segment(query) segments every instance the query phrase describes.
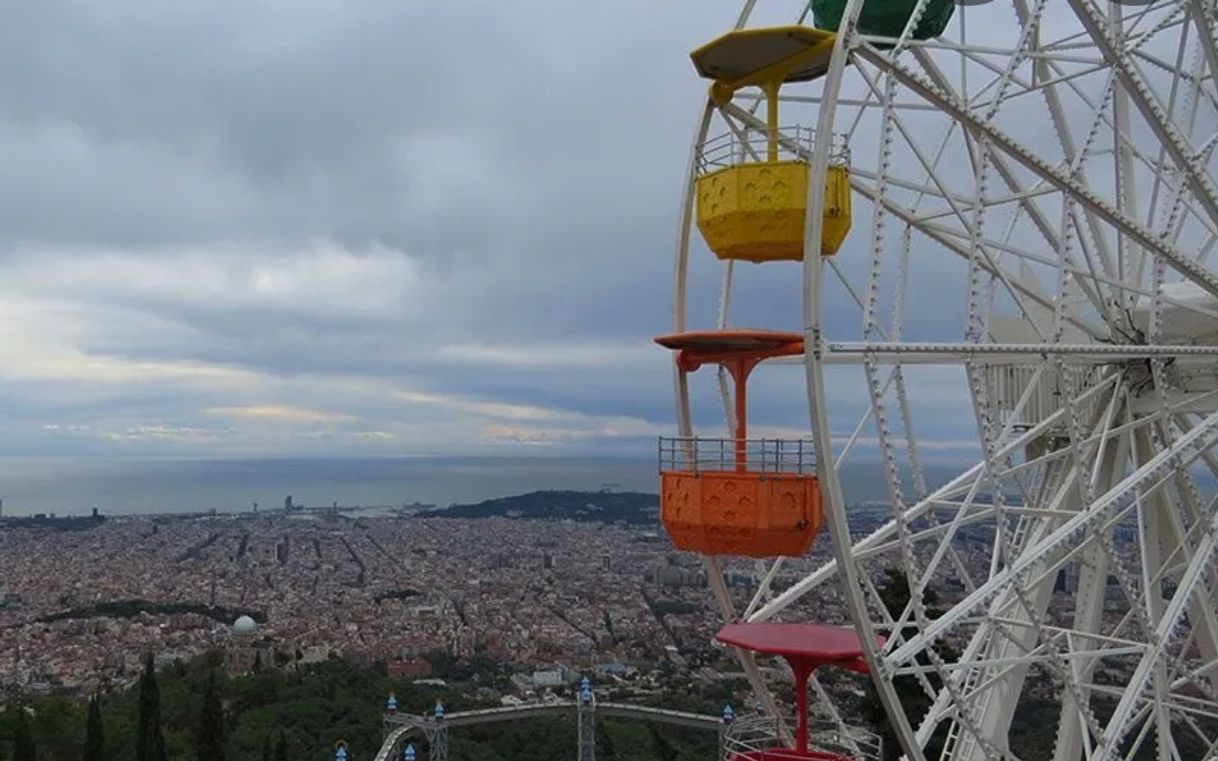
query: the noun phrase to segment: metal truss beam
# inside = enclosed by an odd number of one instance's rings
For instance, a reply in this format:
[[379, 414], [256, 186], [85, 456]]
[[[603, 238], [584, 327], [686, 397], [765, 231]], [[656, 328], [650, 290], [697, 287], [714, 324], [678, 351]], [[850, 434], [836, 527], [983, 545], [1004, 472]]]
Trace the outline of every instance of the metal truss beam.
[[1197, 166], [1194, 153], [1185, 143], [1184, 139], [1171, 124], [1169, 115], [1164, 113], [1130, 58], [1124, 54], [1107, 30], [1108, 21], [1098, 16], [1098, 9], [1088, 0], [1068, 0], [1098, 48], [1126, 86], [1127, 94], [1171, 156], [1177, 168], [1184, 173], [1197, 198], [1214, 222], [1218, 225], [1218, 193], [1209, 177]]
[[1184, 276], [1211, 294], [1218, 296], [1218, 276], [1164, 243], [1157, 235], [1109, 204], [1076, 179], [1051, 166], [992, 125], [984, 121], [958, 100], [904, 66], [893, 61], [880, 51], [867, 46], [855, 48], [855, 55], [894, 77], [905, 86], [930, 102], [939, 105], [943, 111], [974, 132], [985, 137], [991, 145], [1009, 156], [1026, 169], [1055, 187], [1149, 251], [1162, 257]]
[[1131, 494], [1141, 493], [1155, 486], [1165, 470], [1178, 461], [1190, 464], [1206, 450], [1218, 443], [1218, 412], [1215, 412], [1130, 474], [1113, 488], [1098, 498], [1086, 509], [1028, 548], [1013, 562], [991, 577], [988, 581], [893, 652], [889, 659], [894, 663], [903, 663], [911, 660], [987, 600], [1009, 586], [1020, 575], [1030, 570], [1059, 545], [1086, 530], [1091, 523], [1102, 518]]

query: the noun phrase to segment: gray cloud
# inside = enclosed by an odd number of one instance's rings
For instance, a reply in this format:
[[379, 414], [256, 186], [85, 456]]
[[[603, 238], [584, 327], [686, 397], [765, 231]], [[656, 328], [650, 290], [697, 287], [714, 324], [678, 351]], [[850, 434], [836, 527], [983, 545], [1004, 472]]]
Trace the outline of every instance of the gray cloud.
[[[671, 428], [670, 359], [649, 340], [670, 326], [672, 240], [689, 133], [704, 91], [683, 53], [725, 29], [737, 12], [733, 2], [507, 3], [294, 2], [263, 0], [237, 8], [203, 1], [162, 6], [134, 1], [49, 0], [0, 5], [0, 254], [0, 448], [11, 455], [52, 453], [229, 455], [511, 451], [548, 442], [569, 451], [650, 454], [650, 437]], [[799, 306], [794, 268], [741, 268], [737, 322], [788, 327]], [[786, 368], [755, 402], [758, 426], [803, 426], [800, 371]], [[691, 291], [696, 313], [711, 319], [719, 283], [709, 255], [700, 251]], [[708, 373], [701, 379], [699, 419], [710, 427], [718, 417]], [[844, 293], [834, 293], [831, 312], [846, 325], [858, 322]], [[848, 432], [859, 413], [843, 401], [842, 428]]]

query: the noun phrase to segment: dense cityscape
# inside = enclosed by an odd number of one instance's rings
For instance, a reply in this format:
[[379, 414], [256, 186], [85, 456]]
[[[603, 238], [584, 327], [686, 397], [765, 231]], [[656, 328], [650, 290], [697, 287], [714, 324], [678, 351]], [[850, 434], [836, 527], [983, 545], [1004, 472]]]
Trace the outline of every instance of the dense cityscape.
[[[432, 670], [425, 656], [436, 653], [467, 660], [477, 652], [496, 661], [544, 673], [559, 664], [620, 674], [630, 667], [704, 651], [720, 622], [700, 559], [674, 551], [659, 527], [652, 504], [650, 525], [493, 517], [478, 519], [350, 515], [319, 511], [278, 511], [235, 515], [127, 516], [72, 522], [70, 530], [51, 521], [16, 524], [0, 536], [0, 684], [36, 692], [62, 688], [85, 694], [126, 685], [138, 678], [143, 653], [152, 651], [163, 664], [218, 648], [230, 651], [229, 663], [237, 672], [251, 668], [253, 658], [280, 665], [321, 660], [337, 655], [387, 663], [391, 673], [427, 678]], [[752, 563], [729, 567], [728, 580], [743, 594], [756, 584]], [[232, 623], [243, 614], [257, 622], [252, 630], [235, 632]], [[816, 557], [791, 566], [792, 574]], [[820, 615], [841, 617], [830, 608]]]
[[[722, 622], [700, 557], [676, 551], [659, 525], [654, 496], [568, 493], [580, 505], [567, 520], [509, 517], [511, 509], [479, 513], [479, 506], [416, 515], [291, 509], [253, 513], [10, 520], [0, 536], [0, 683], [11, 691], [42, 693], [59, 689], [86, 695], [131, 685], [138, 677], [145, 652], [164, 664], [220, 649], [231, 672], [249, 672], [255, 662], [289, 668], [338, 656], [383, 664], [394, 677], [429, 678], [437, 656], [464, 662], [477, 656], [537, 677], [516, 681], [521, 693], [562, 683], [579, 669], [619, 677], [667, 662], [707, 680], [724, 677], [707, 665], [731, 668], [734, 663], [710, 642]], [[754, 593], [766, 569], [745, 558], [726, 563], [725, 580], [741, 610]], [[832, 584], [805, 599], [797, 610], [822, 623], [845, 623], [849, 620]], [[786, 563], [772, 587], [781, 590], [829, 557], [827, 535], [808, 557]], [[597, 500], [629, 496], [637, 506], [610, 521], [594, 518]], [[974, 573], [990, 559], [987, 540], [965, 538], [961, 553]], [[957, 578], [945, 578], [936, 590], [947, 599], [965, 591]], [[554, 496], [542, 493], [514, 498], [532, 506]], [[860, 531], [874, 527], [875, 520], [859, 519]], [[251, 627], [233, 627], [239, 617], [248, 617]], [[445, 517], [445, 512], [486, 517]]]
[[[157, 668], [172, 674], [205, 656], [231, 679], [268, 672], [315, 674], [326, 664], [350, 664], [400, 685], [431, 686], [437, 693], [508, 706], [566, 695], [583, 675], [630, 701], [672, 700], [673, 690], [722, 696], [746, 704], [753, 699], [734, 656], [711, 642], [723, 622], [700, 557], [675, 550], [659, 524], [654, 495], [604, 492], [544, 492], [448, 509], [348, 510], [293, 507], [235, 514], [6, 518], [0, 540], [0, 697], [10, 706], [43, 696], [122, 695], [135, 687], [149, 654]], [[847, 616], [836, 585], [826, 585], [787, 613], [811, 621], [845, 624]], [[724, 580], [739, 610], [754, 596], [765, 569], [752, 561], [735, 558], [724, 565]], [[836, 672], [825, 685], [837, 702], [865, 714], [866, 680]], [[789, 562], [772, 582], [781, 590], [827, 559], [830, 538], [822, 535], [810, 556]], [[976, 574], [989, 559], [989, 541], [965, 534], [959, 544], [965, 564]], [[763, 675], [789, 701], [788, 670], [778, 661], [763, 661]], [[1056, 702], [1053, 680], [1034, 679], [1027, 692], [1049, 707]], [[932, 597], [946, 603], [964, 593], [958, 579], [944, 577]], [[1051, 612], [1069, 609], [1071, 574], [1063, 573]], [[862, 505], [854, 509], [861, 530], [873, 529], [884, 513]], [[1106, 616], [1120, 617], [1119, 595], [1114, 595]], [[358, 709], [372, 718], [378, 709], [371, 703]], [[462, 683], [445, 683], [457, 672]]]

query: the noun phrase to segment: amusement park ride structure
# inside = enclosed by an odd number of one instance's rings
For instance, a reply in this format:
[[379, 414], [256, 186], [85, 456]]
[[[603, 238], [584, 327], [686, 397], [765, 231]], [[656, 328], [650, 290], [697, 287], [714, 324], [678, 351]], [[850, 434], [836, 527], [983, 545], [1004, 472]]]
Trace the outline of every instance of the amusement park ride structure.
[[[1053, 761], [1194, 761], [1218, 756], [1218, 272], [1210, 263], [1218, 232], [1218, 0], [997, 0], [957, 5], [949, 0], [745, 0], [733, 30], [692, 52], [695, 70], [711, 82], [690, 153], [676, 253], [673, 329], [656, 341], [673, 352], [678, 436], [660, 439], [661, 519], [678, 549], [702, 554], [725, 625], [717, 639], [734, 648], [765, 715], [747, 720], [728, 713], [720, 723], [725, 761], [879, 759], [879, 740], [853, 727], [813, 671], [827, 664], [870, 675], [900, 753], [912, 761], [1022, 759], [1012, 728], [1017, 707], [1036, 704]], [[805, 395], [790, 410], [808, 416], [807, 438], [750, 438], [747, 387], [754, 372], [802, 365]], [[750, 264], [789, 269], [800, 296], [786, 325], [762, 329], [734, 327], [736, 320], [780, 314], [781, 297], [757, 309], [740, 283], [775, 285]], [[887, 486], [886, 515], [865, 534], [844, 501], [841, 473], [863, 465]], [[758, 654], [785, 657], [797, 683], [794, 734], [756, 666]], [[717, 416], [695, 410], [697, 370], [715, 365], [726, 436], [697, 436]], [[724, 558], [751, 558], [765, 568], [755, 592], [742, 609], [724, 582]], [[954, 476], [930, 478], [926, 455], [955, 442]], [[907, 584], [910, 601], [893, 610], [879, 588], [893, 573]], [[691, 287], [713, 265], [722, 285], [715, 304]], [[826, 592], [840, 603], [838, 620], [815, 620]], [[808, 690], [831, 731], [810, 730]], [[816, 126], [783, 126], [783, 112], [809, 113]], [[893, 685], [903, 677], [922, 693], [914, 707]], [[809, 554], [823, 528], [831, 560]], [[932, 610], [931, 588], [959, 590]], [[561, 709], [607, 712], [591, 698]], [[707, 310], [716, 314], [711, 328], [688, 327]], [[696, 230], [713, 256], [696, 257]]]
[[[695, 68], [711, 82], [691, 148], [676, 255], [673, 331], [657, 341], [673, 351], [678, 437], [660, 439], [661, 517], [678, 547], [703, 554], [724, 622], [743, 628], [840, 609], [844, 616], [789, 632], [791, 642], [813, 649], [826, 635], [822, 623], [849, 624], [900, 750], [908, 759], [1019, 759], [1025, 751], [1011, 732], [1017, 706], [1036, 705], [1053, 761], [1218, 758], [1218, 456], [1218, 273], [1209, 262], [1218, 239], [1218, 9], [1214, 0], [1001, 0], [956, 4], [948, 0], [792, 0], [789, 6], [745, 0], [734, 29], [693, 53]], [[752, 376], [802, 366], [809, 439], [748, 439], [746, 385]], [[888, 487], [888, 515], [868, 535], [846, 508], [841, 473], [865, 467]], [[695, 409], [697, 369], [716, 364], [726, 437], [697, 436], [716, 417]], [[723, 582], [724, 555], [762, 559], [761, 583], [742, 609]], [[735, 326], [781, 314], [781, 282], [748, 265], [790, 269], [801, 293], [786, 324], [761, 330]], [[909, 586], [910, 602], [892, 611], [879, 589], [893, 572]], [[776, 711], [749, 647], [739, 647], [739, 660], [771, 712]], [[845, 729], [842, 712], [813, 676], [820, 711]], [[712, 264], [722, 283], [716, 304], [695, 288]], [[948, 442], [959, 451], [931, 477], [925, 459]], [[918, 707], [904, 702], [893, 683], [902, 676], [918, 684]], [[820, 752], [776, 737], [784, 759]], [[831, 560], [807, 556], [823, 524]], [[815, 126], [784, 126], [783, 115], [810, 113]], [[959, 590], [933, 610], [930, 588]], [[715, 258], [695, 256], [695, 229]], [[707, 311], [715, 315], [711, 329], [688, 326]], [[758, 306], [759, 285], [775, 294]]]
[[726, 708], [724, 716], [720, 717], [635, 705], [598, 702], [589, 678], [583, 677], [575, 700], [562, 700], [446, 713], [440, 703], [427, 715], [399, 712], [396, 698], [391, 694], [384, 716], [385, 741], [375, 761], [395, 761], [417, 755], [420, 747], [426, 747], [428, 761], [448, 761], [448, 734], [451, 729], [474, 725], [491, 724], [547, 716], [577, 715], [577, 761], [595, 761], [595, 724], [599, 716], [687, 727], [718, 732], [722, 748], [724, 734], [732, 723], [730, 706]]

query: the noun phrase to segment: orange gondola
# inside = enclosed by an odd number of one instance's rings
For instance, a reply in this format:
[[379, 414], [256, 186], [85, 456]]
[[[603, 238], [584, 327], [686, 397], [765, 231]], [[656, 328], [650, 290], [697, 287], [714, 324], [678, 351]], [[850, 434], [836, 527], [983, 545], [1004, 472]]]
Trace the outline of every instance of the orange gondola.
[[823, 524], [823, 512], [813, 447], [807, 441], [750, 440], [747, 435], [747, 378], [754, 367], [766, 359], [803, 353], [803, 338], [797, 333], [753, 330], [720, 330], [661, 336], [657, 343], [676, 352], [676, 361], [682, 372], [691, 372], [708, 363], [723, 365], [735, 383], [736, 435], [729, 439], [663, 438], [660, 445], [661, 519], [677, 548], [709, 555], [738, 555], [758, 557], [805, 555]]

